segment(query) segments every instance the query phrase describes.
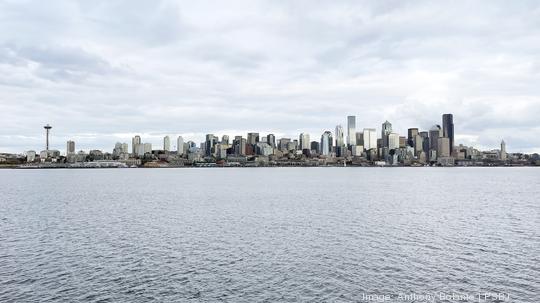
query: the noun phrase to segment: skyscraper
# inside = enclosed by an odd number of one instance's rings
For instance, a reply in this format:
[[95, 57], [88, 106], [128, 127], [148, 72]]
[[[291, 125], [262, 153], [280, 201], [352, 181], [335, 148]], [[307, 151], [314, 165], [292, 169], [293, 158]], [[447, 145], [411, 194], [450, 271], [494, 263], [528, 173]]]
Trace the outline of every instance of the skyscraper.
[[301, 150], [308, 149], [309, 151], [310, 147], [310, 138], [309, 134], [305, 133], [301, 133], [299, 137], [300, 149]]
[[347, 119], [347, 144], [350, 146], [354, 146], [357, 144], [356, 141], [356, 133], [355, 128], [356, 130], [356, 116], [348, 116]]
[[386, 120], [382, 125], [381, 135], [382, 139], [382, 147], [388, 147], [388, 136], [391, 132], [392, 134], [392, 124], [388, 121]]
[[321, 139], [320, 150], [320, 154], [326, 156], [330, 155], [330, 153], [332, 149], [332, 141], [333, 141], [332, 137], [332, 133], [330, 131], [326, 131], [322, 134]]
[[182, 136], [178, 136], [177, 141], [177, 154], [179, 155], [183, 155], [184, 153], [184, 141]]
[[437, 159], [439, 159], [442, 157], [450, 157], [449, 138], [445, 137], [439, 137], [438, 140]]
[[246, 155], [246, 148], [247, 140], [241, 136], [235, 136], [235, 138], [233, 142], [233, 148], [235, 155]]
[[500, 154], [500, 160], [505, 161], [507, 158], [506, 148], [506, 144], [504, 140], [501, 141]]
[[267, 143], [273, 148], [277, 147], [276, 146], [276, 142], [275, 135], [273, 134], [268, 134], [267, 137]]
[[372, 128], [364, 128], [363, 132], [364, 146], [365, 150], [376, 149], [377, 147], [377, 138], [376, 129]]
[[144, 143], [144, 151], [145, 155], [147, 152], [148, 154], [152, 153], [152, 144], [150, 143]]
[[253, 145], [255, 145], [258, 141], [259, 143], [259, 133], [248, 133], [247, 136], [247, 143]]
[[453, 115], [451, 114], [443, 114], [442, 119], [443, 137], [450, 139], [449, 140], [450, 155], [452, 155], [454, 148], [454, 130]]
[[206, 135], [205, 144], [205, 156], [211, 156], [212, 154], [212, 150], [215, 144], [216, 144], [215, 140], [215, 136], [212, 134], [208, 134]]
[[442, 130], [440, 126], [441, 125], [435, 125], [433, 126], [432, 126], [429, 132], [429, 149], [433, 151], [434, 150], [435, 152], [438, 148], [438, 138], [442, 137]]
[[343, 129], [341, 125], [337, 125], [336, 128], [335, 133], [336, 139], [335, 137], [336, 145], [336, 155], [339, 157], [343, 156], [344, 154], [345, 149], [344, 135]]
[[223, 145], [229, 145], [229, 137], [228, 135], [224, 135], [223, 134], [222, 139], [220, 143]]
[[134, 154], [138, 154], [138, 146], [141, 145], [141, 137], [138, 135], [137, 135], [132, 138], [132, 153]]
[[414, 147], [414, 143], [416, 135], [420, 134], [418, 128], [409, 128], [408, 131], [408, 138], [407, 142], [408, 146]]
[[422, 149], [425, 153], [427, 156], [429, 153], [429, 149], [430, 143], [429, 136], [429, 132], [425, 131], [423, 131], [418, 134], [423, 138], [422, 145]]
[[415, 156], [419, 156], [420, 154], [423, 150], [423, 143], [424, 139], [420, 134], [416, 134], [414, 138], [413, 145]]
[[362, 145], [364, 145], [363, 140], [364, 140], [363, 137], [363, 132], [356, 132], [356, 145], [364, 146]]
[[68, 142], [67, 140], [66, 149], [66, 155], [73, 154], [75, 153], [75, 142], [70, 140]]
[[165, 136], [163, 140], [163, 150], [166, 151], [170, 151], [170, 140], [169, 136]]
[[390, 133], [388, 136], [388, 149], [391, 150], [398, 149], [399, 147], [399, 134], [395, 133]]
[[316, 141], [312, 141], [310, 145], [310, 150], [315, 152], [319, 152], [320, 148], [320, 143]]

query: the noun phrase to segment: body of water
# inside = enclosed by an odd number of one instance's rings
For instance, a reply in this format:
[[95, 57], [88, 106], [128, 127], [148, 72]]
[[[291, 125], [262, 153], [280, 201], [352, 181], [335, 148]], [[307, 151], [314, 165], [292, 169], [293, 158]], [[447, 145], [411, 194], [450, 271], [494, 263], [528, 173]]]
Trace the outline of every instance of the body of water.
[[479, 294], [503, 294], [498, 298], [491, 296], [480, 302], [540, 302], [540, 168], [346, 168], [270, 168], [38, 170], [0, 170], [0, 302], [313, 302], [400, 302], [400, 295], [411, 295], [409, 302], [476, 302]]

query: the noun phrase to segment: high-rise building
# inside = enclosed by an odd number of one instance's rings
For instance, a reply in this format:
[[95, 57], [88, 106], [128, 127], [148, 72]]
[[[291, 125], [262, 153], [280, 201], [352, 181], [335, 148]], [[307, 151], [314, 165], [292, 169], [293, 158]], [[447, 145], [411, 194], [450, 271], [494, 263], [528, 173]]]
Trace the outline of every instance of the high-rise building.
[[501, 141], [500, 154], [500, 160], [504, 161], [508, 160], [507, 159], [506, 144], [504, 140]]
[[75, 142], [70, 140], [68, 142], [67, 140], [66, 149], [66, 155], [74, 154], [75, 152]]
[[325, 156], [329, 156], [332, 150], [332, 143], [333, 141], [332, 134], [330, 131], [326, 131], [322, 134], [321, 138], [320, 149], [320, 154]]
[[310, 145], [310, 149], [311, 151], [318, 152], [320, 150], [320, 146], [319, 142], [315, 141], [312, 141]]
[[348, 116], [347, 119], [347, 144], [350, 146], [354, 146], [357, 144], [356, 141], [356, 116]]
[[212, 151], [215, 144], [217, 143], [215, 139], [216, 137], [212, 134], [207, 134], [205, 138], [205, 156], [210, 157], [208, 156], [212, 156]]
[[177, 154], [179, 155], [183, 155], [184, 153], [184, 140], [182, 136], [178, 136], [177, 141]]
[[437, 158], [438, 159], [442, 157], [450, 157], [450, 142], [449, 138], [445, 137], [441, 137], [439, 138], [438, 139]]
[[400, 148], [405, 148], [407, 145], [407, 137], [403, 136], [400, 136], [399, 141], [400, 139]]
[[432, 126], [429, 132], [429, 149], [431, 150], [435, 150], [435, 152], [438, 148], [438, 138], [443, 137], [442, 129], [441, 129], [440, 125], [435, 125], [433, 126]]
[[337, 125], [335, 131], [336, 138], [335, 139], [336, 143], [336, 147], [345, 145], [344, 144], [344, 136], [343, 129], [341, 125]]
[[288, 146], [291, 141], [291, 139], [289, 138], [280, 138], [278, 141], [278, 149], [281, 151], [288, 151]]
[[423, 150], [423, 144], [424, 138], [419, 134], [414, 135], [413, 144], [414, 151], [416, 156], [419, 156], [420, 154]]
[[399, 147], [399, 134], [395, 133], [390, 133], [388, 136], [388, 149], [391, 150], [398, 149]]
[[123, 147], [122, 143], [118, 142], [115, 145], [115, 146], [113, 150], [113, 156], [115, 156], [115, 157], [120, 155], [123, 151], [122, 149]]
[[163, 150], [167, 152], [168, 151], [170, 151], [170, 140], [169, 136], [165, 136], [163, 140]]
[[132, 138], [132, 153], [134, 154], [138, 154], [138, 146], [141, 145], [141, 137], [138, 135], [137, 135]]
[[122, 153], [128, 154], [126, 153], [130, 152], [127, 150], [129, 150], [128, 143], [122, 143], [121, 145], [121, 149]]
[[377, 138], [376, 129], [372, 128], [364, 128], [363, 133], [364, 144], [364, 148], [367, 150], [373, 149], [377, 149]]
[[223, 134], [222, 139], [220, 143], [223, 145], [229, 145], [229, 137], [228, 135], [224, 135]]
[[147, 153], [152, 153], [152, 144], [150, 143], [144, 143], [144, 151], [145, 155]]
[[391, 132], [392, 134], [392, 124], [388, 121], [386, 120], [382, 125], [381, 135], [382, 139], [382, 147], [388, 147], [388, 136]]
[[310, 138], [309, 134], [305, 133], [301, 133], [299, 136], [300, 151], [301, 150], [308, 149], [309, 151], [310, 147]]
[[453, 115], [451, 114], [443, 114], [442, 119], [443, 137], [449, 138], [450, 150], [450, 154], [452, 154], [454, 149], [454, 130]]
[[408, 133], [407, 142], [408, 146], [414, 147], [415, 138], [419, 133], [419, 132], [418, 128], [410, 128], [408, 129]]
[[267, 137], [267, 143], [273, 148], [277, 147], [276, 146], [276, 142], [275, 135], [273, 134], [268, 134]]
[[247, 143], [253, 145], [254, 145], [259, 142], [259, 133], [248, 133], [247, 136]]
[[341, 125], [337, 125], [336, 128], [335, 134], [336, 136], [335, 141], [336, 139], [336, 147], [335, 145], [336, 151], [336, 155], [339, 157], [341, 157], [345, 155], [346, 148], [345, 147], [344, 136], [343, 129]]
[[364, 146], [362, 145], [364, 145], [363, 140], [364, 140], [363, 137], [363, 132], [356, 132], [356, 145]]
[[422, 149], [425, 153], [425, 155], [428, 155], [429, 153], [430, 140], [429, 139], [429, 132], [425, 131], [423, 131], [418, 134], [423, 138], [422, 147]]
[[234, 154], [243, 156], [246, 155], [246, 150], [247, 140], [241, 136], [235, 136], [235, 138], [233, 142], [233, 146]]

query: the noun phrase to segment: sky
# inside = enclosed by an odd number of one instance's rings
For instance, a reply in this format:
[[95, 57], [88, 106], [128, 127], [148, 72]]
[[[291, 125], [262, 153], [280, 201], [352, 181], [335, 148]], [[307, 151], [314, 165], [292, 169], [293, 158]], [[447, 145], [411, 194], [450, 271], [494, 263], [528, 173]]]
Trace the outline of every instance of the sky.
[[164, 135], [202, 142], [206, 133], [246, 136], [248, 131], [296, 138], [305, 131], [316, 141], [326, 129], [334, 132], [336, 124], [346, 125], [346, 115], [357, 115], [357, 128], [378, 128], [386, 120], [391, 121], [395, 132], [405, 135], [411, 126], [426, 130], [435, 124], [441, 124], [441, 114], [454, 113], [456, 143], [494, 150], [504, 138], [509, 152], [540, 152], [540, 1], [132, 1], [54, 1], [0, 0], [0, 152], [23, 152], [27, 150], [43, 150], [45, 145], [44, 124], [52, 125], [51, 147], [65, 152], [66, 140], [75, 140], [77, 150], [101, 149], [110, 152], [117, 141], [131, 143], [131, 137], [139, 133], [144, 141], [160, 146]]

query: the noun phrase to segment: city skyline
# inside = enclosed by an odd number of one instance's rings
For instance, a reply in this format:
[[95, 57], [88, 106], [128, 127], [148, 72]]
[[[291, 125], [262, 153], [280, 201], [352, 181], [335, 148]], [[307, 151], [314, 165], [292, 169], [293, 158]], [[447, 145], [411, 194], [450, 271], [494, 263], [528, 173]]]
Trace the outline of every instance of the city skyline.
[[68, 138], [75, 139], [82, 148], [106, 148], [113, 142], [127, 139], [137, 133], [155, 141], [167, 134], [200, 137], [207, 133], [230, 134], [272, 130], [278, 135], [291, 136], [304, 132], [314, 135], [325, 129], [333, 130], [338, 120], [347, 134], [346, 114], [357, 114], [356, 126], [373, 127], [388, 119], [400, 133], [411, 127], [430, 128], [432, 118], [443, 112], [453, 112], [456, 117], [456, 141], [486, 149], [496, 146], [503, 137], [511, 151], [540, 152], [540, 105], [538, 48], [540, 39], [539, 6], [537, 2], [497, 3], [479, 1], [474, 3], [384, 2], [342, 2], [338, 4], [305, 2], [289, 3], [263, 2], [244, 3], [238, 2], [219, 3], [211, 2], [184, 3], [161, 1], [146, 4], [123, 1], [91, 5], [83, 2], [57, 1], [53, 3], [3, 1], [0, 5], [0, 106], [0, 151], [13, 152], [41, 146], [42, 136], [34, 131], [47, 123], [55, 126], [53, 146], [60, 148]]
[[131, 139], [131, 145], [127, 142], [117, 141], [112, 150], [94, 148], [87, 150], [77, 148], [74, 140], [67, 140], [65, 151], [49, 149], [51, 124], [45, 125], [45, 150], [27, 150], [22, 154], [11, 154], [1, 153], [0, 161], [9, 167], [35, 168], [156, 167], [211, 166], [338, 166], [342, 165], [363, 166], [513, 166], [536, 165], [540, 163], [538, 154], [513, 153], [507, 149], [505, 139], [500, 140], [499, 147], [483, 150], [456, 141], [454, 117], [452, 113], [441, 114], [441, 122], [436, 122], [428, 129], [413, 127], [408, 128], [406, 134], [398, 132], [388, 119], [381, 124], [379, 137], [376, 128], [366, 128], [356, 124], [357, 116], [346, 116], [347, 125], [345, 129], [341, 124], [336, 124], [334, 133], [327, 129], [318, 137], [305, 132], [289, 137], [277, 136], [270, 131], [266, 133], [250, 132], [246, 134], [220, 135], [209, 133], [205, 134], [204, 141], [187, 139], [180, 135], [173, 139], [177, 146], [171, 146], [171, 135], [162, 136], [161, 144], [147, 141], [142, 135], [134, 135]]
[[[247, 131], [243, 133], [208, 132], [199, 137], [193, 134], [175, 133], [164, 133], [160, 135], [150, 135], [142, 133], [132, 134], [130, 138], [117, 136], [118, 140], [109, 144], [103, 148], [92, 146], [81, 148], [76, 136], [68, 138], [61, 143], [67, 148], [57, 148], [60, 144], [51, 144], [51, 137], [55, 137], [51, 133], [52, 125], [48, 124], [43, 127], [46, 131], [44, 136], [45, 140], [45, 148], [28, 148], [14, 153], [23, 153], [29, 150], [39, 151], [40, 150], [58, 150], [63, 154], [67, 154], [69, 150], [75, 151], [101, 150], [107, 151], [115, 144], [129, 142], [129, 145], [131, 153], [136, 153], [135, 144], [141, 144], [143, 139], [145, 144], [150, 144], [154, 150], [174, 151], [178, 150], [178, 142], [185, 143], [191, 141], [198, 145], [205, 142], [208, 138], [204, 139], [210, 134], [218, 138], [224, 136], [228, 138], [238, 136], [242, 137], [249, 141], [250, 135], [254, 134], [266, 137], [268, 135], [274, 136], [274, 140], [284, 138], [298, 141], [301, 146], [303, 135], [307, 136], [305, 138], [308, 144], [314, 141], [323, 141], [317, 139], [324, 134], [329, 132], [332, 139], [332, 145], [336, 146], [340, 144], [337, 140], [340, 140], [344, 146], [353, 146], [357, 145], [358, 135], [362, 134], [362, 141], [364, 141], [364, 135], [367, 141], [362, 145], [368, 150], [377, 146], [377, 140], [382, 140], [382, 146], [389, 146], [389, 142], [385, 142], [389, 135], [395, 135], [396, 138], [403, 137], [407, 138], [407, 144], [414, 145], [414, 142], [410, 142], [411, 138], [411, 130], [416, 130], [416, 135], [420, 134], [419, 130], [423, 131], [431, 137], [429, 133], [435, 125], [440, 127], [441, 136], [448, 137], [447, 133], [443, 131], [446, 119], [445, 117], [450, 116], [450, 125], [446, 127], [451, 135], [452, 139], [448, 142], [451, 155], [453, 146], [466, 145], [462, 142], [459, 142], [459, 135], [455, 135], [453, 119], [453, 114], [443, 114], [440, 122], [435, 121], [430, 128], [409, 127], [406, 131], [400, 132], [393, 127], [393, 123], [386, 120], [378, 127], [369, 127], [356, 124], [358, 116], [350, 115], [346, 116], [345, 128], [342, 123], [337, 123], [334, 129], [329, 128], [321, 131], [320, 134], [301, 132], [289, 136], [274, 132], [270, 130], [264, 131]], [[501, 141], [497, 145], [483, 150], [492, 150], [500, 147]], [[385, 132], [384, 129], [388, 123], [390, 129]], [[354, 135], [354, 139], [349, 138], [351, 130]], [[256, 139], [252, 139], [250, 144], [254, 144]], [[522, 151], [509, 151], [518, 153]], [[340, 138], [337, 131], [341, 132]], [[503, 137], [499, 140], [505, 141]], [[399, 145], [398, 141], [393, 143]], [[77, 142], [76, 148], [73, 146]], [[471, 147], [478, 148], [476, 145]], [[6, 151], [0, 150], [1, 153]]]

